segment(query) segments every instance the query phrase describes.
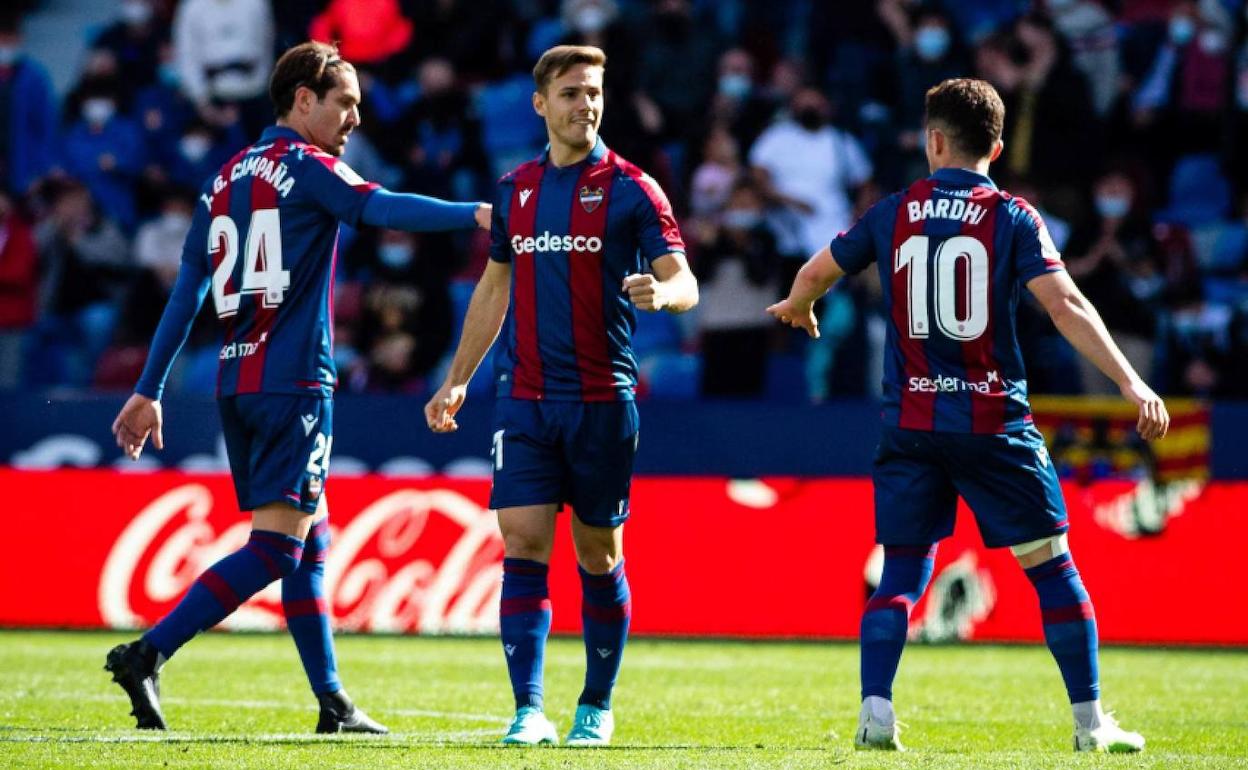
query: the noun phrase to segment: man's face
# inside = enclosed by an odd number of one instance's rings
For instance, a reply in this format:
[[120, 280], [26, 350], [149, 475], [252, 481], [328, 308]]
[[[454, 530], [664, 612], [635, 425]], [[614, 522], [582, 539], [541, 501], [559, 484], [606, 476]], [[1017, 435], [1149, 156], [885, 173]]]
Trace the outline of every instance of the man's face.
[[323, 99], [317, 100], [310, 90], [299, 92], [312, 96], [306, 103], [307, 115], [306, 125], [311, 142], [333, 156], [340, 156], [344, 150], [350, 134], [361, 123], [358, 107], [361, 100], [361, 94], [356, 74], [350, 70], [344, 70], [339, 76], [337, 85], [326, 93]]
[[534, 109], [544, 118], [552, 142], [558, 142], [574, 149], [583, 149], [594, 146], [602, 117], [604, 105], [602, 85], [603, 70], [601, 66], [578, 64], [551, 80], [543, 91], [535, 92], [533, 99]]

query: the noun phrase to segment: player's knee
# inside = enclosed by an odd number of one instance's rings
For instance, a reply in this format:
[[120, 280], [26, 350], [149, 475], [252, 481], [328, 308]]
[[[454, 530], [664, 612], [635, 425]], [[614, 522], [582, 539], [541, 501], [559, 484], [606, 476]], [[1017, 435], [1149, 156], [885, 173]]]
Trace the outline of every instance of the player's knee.
[[1038, 539], [1010, 547], [1011, 552], [1022, 567], [1027, 568], [1034, 567], [1068, 552], [1067, 534], [1062, 534]]
[[503, 533], [505, 555], [509, 558], [527, 559], [547, 563], [549, 559], [553, 544], [547, 538], [530, 533], [522, 532]]
[[623, 559], [623, 555], [612, 550], [601, 550], [603, 551], [578, 552], [577, 557], [578, 563], [583, 570], [592, 575], [602, 575], [611, 572]]

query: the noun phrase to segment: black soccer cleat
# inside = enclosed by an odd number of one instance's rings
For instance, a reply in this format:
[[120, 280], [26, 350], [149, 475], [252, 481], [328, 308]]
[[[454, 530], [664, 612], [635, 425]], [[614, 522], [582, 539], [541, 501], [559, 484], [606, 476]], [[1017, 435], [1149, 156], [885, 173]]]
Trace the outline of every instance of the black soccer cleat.
[[154, 647], [140, 639], [132, 643], [119, 645], [108, 653], [104, 668], [113, 674], [112, 679], [127, 693], [132, 705], [131, 714], [136, 717], [137, 729], [166, 730], [167, 725], [159, 704], [159, 675], [156, 669], [158, 653]]
[[317, 733], [328, 734], [344, 732], [351, 733], [386, 734], [390, 732], [388, 728], [374, 720], [354, 704], [343, 689], [332, 693], [317, 694], [320, 710], [316, 731]]

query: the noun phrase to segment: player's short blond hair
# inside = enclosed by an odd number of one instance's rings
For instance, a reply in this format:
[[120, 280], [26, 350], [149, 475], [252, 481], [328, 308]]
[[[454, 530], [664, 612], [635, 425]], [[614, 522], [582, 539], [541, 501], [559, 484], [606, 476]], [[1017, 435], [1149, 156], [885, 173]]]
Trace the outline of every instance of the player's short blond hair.
[[582, 64], [601, 67], [605, 67], [607, 57], [604, 51], [594, 46], [559, 45], [549, 49], [540, 57], [533, 70], [533, 77], [537, 91], [544, 93], [546, 88], [552, 80], [566, 73], [571, 67]]

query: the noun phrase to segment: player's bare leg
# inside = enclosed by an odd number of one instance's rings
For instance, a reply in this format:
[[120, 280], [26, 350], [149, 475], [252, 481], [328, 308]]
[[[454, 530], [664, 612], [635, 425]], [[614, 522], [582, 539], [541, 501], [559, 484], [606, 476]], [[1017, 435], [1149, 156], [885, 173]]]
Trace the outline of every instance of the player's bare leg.
[[553, 504], [501, 508], [497, 513], [504, 546], [504, 568], [502, 598], [500, 605], [500, 631], [516, 705], [515, 717], [501, 742], [513, 745], [557, 744], [557, 732], [543, 712], [543, 668], [545, 647], [551, 621], [551, 609], [547, 583], [548, 565], [553, 547], [557, 506]]
[[1039, 593], [1046, 641], [1060, 667], [1070, 697], [1075, 725], [1074, 744], [1075, 751], [1118, 752], [1136, 752], [1143, 749], [1145, 742], [1142, 735], [1121, 729], [1112, 715], [1103, 711], [1099, 697], [1097, 635], [1092, 606], [1069, 551], [1065, 534], [1013, 546], [1011, 550]]

